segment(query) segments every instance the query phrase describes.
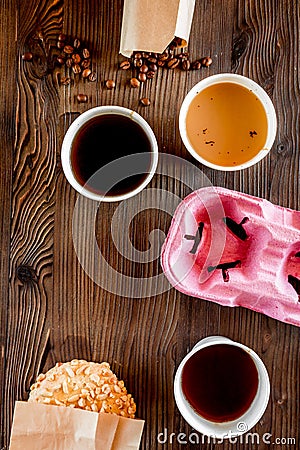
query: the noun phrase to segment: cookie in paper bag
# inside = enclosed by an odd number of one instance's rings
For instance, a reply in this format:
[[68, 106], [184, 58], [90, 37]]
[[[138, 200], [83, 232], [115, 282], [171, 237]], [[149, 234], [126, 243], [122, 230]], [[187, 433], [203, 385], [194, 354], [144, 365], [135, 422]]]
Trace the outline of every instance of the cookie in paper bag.
[[123, 381], [119, 380], [115, 374], [111, 371], [109, 364], [105, 362], [97, 363], [74, 359], [74, 360], [64, 363], [58, 363], [51, 369], [47, 373], [38, 375], [36, 383], [31, 386], [31, 391], [28, 401], [32, 402], [83, 409], [88, 411], [112, 413], [129, 418], [135, 418], [136, 406], [133, 397], [127, 391]]

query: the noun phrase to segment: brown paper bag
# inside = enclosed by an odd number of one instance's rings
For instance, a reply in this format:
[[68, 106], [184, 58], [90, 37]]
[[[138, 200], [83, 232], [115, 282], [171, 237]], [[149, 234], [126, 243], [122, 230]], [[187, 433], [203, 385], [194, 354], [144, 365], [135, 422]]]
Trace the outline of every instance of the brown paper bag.
[[188, 41], [190, 32], [194, 9], [195, 4], [195, 0], [124, 0], [124, 4], [121, 35], [120, 51], [124, 56], [129, 57], [135, 50], [149, 52], [162, 53], [175, 36], [184, 40], [186, 45]]
[[10, 450], [124, 450], [137, 450], [139, 446], [144, 424], [144, 420], [130, 419], [111, 414], [91, 412], [73, 408], [39, 404], [38, 403], [16, 402], [10, 446]]

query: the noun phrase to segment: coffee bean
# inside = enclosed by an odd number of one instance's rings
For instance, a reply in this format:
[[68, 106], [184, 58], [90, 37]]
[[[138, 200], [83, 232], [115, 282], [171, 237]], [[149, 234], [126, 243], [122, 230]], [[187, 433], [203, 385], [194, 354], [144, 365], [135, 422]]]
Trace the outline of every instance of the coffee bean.
[[119, 68], [124, 70], [128, 70], [130, 67], [131, 66], [130, 61], [126, 60], [124, 61], [122, 61], [119, 66]]
[[72, 55], [72, 59], [75, 64], [79, 64], [81, 62], [81, 58], [79, 54], [75, 53], [73, 54]]
[[81, 68], [79, 64], [74, 64], [72, 67], [72, 69], [74, 73], [75, 74], [79, 74], [81, 72]]
[[66, 41], [67, 37], [65, 34], [61, 33], [60, 33], [58, 37], [58, 40], [61, 41]]
[[150, 99], [145, 97], [146, 98], [142, 98], [141, 97], [140, 102], [143, 106], [149, 106], [151, 102], [150, 103]]
[[75, 38], [74, 40], [73, 47], [78, 49], [80, 47], [81, 43], [79, 39], [77, 38]]
[[199, 70], [201, 68], [201, 64], [200, 61], [194, 61], [191, 65], [191, 69], [195, 70]]
[[164, 67], [166, 65], [166, 61], [164, 60], [159, 60], [158, 59], [157, 64], [159, 67]]
[[161, 54], [158, 56], [159, 61], [160, 60], [161, 61], [165, 61], [169, 59], [169, 55], [168, 52], [165, 52]]
[[63, 65], [65, 62], [65, 58], [62, 56], [58, 56], [56, 60], [58, 64]]
[[78, 94], [77, 97], [77, 101], [80, 103], [86, 103], [88, 100], [88, 96], [84, 94]]
[[131, 86], [131, 87], [136, 88], [138, 88], [140, 85], [140, 81], [136, 78], [131, 78], [130, 82]]
[[209, 67], [212, 63], [212, 58], [210, 57], [205, 57], [201, 59], [200, 62], [203, 67]]
[[142, 58], [142, 54], [138, 52], [139, 53], [135, 53], [134, 55], [134, 59], [141, 59]]
[[30, 52], [26, 52], [22, 55], [22, 59], [25, 61], [32, 61], [33, 57], [33, 54]]
[[110, 79], [106, 81], [106, 87], [109, 89], [113, 89], [115, 86], [115, 82], [112, 80]]
[[64, 52], [67, 54], [72, 54], [74, 50], [74, 48], [70, 45], [65, 45], [64, 48]]
[[90, 57], [90, 53], [88, 49], [86, 48], [85, 47], [82, 51], [82, 54], [85, 59], [89, 58]]
[[174, 57], [175, 58], [170, 59], [167, 64], [167, 65], [169, 69], [173, 69], [177, 67], [179, 63], [179, 60], [178, 59]]
[[71, 69], [73, 62], [71, 58], [67, 58], [66, 63], [66, 65], [69, 69], [70, 67]]
[[187, 71], [190, 69], [190, 65], [191, 65], [189, 60], [184, 60], [186, 59], [182, 60], [181, 65], [182, 70]]
[[91, 73], [92, 73], [90, 69], [88, 68], [86, 69], [84, 69], [82, 73], [82, 77], [84, 78], [88, 78]]
[[62, 77], [60, 80], [60, 84], [67, 86], [68, 85], [71, 83], [71, 79], [68, 77]]
[[147, 76], [146, 73], [140, 72], [138, 75], [138, 77], [139, 81], [144, 82], [147, 80]]
[[156, 64], [157, 62], [157, 58], [152, 56], [148, 58], [148, 60], [151, 64], [152, 63]]
[[157, 70], [157, 65], [153, 63], [150, 63], [149, 66], [148, 65], [150, 71], [156, 72]]
[[88, 78], [89, 78], [89, 81], [94, 82], [97, 80], [97, 76], [95, 72], [91, 72], [91, 73]]
[[57, 48], [62, 49], [65, 47], [65, 42], [64, 41], [60, 41], [60, 39], [57, 43]]
[[150, 56], [148, 52], [143, 52], [142, 55], [143, 60], [144, 59], [148, 59]]
[[149, 70], [146, 75], [147, 78], [149, 79], [153, 79], [155, 76], [155, 72], [150, 70]]
[[81, 67], [84, 69], [86, 69], [90, 67], [90, 59], [84, 59], [81, 63]]
[[147, 65], [145, 64], [143, 64], [140, 68], [140, 72], [143, 73], [147, 73], [149, 69]]

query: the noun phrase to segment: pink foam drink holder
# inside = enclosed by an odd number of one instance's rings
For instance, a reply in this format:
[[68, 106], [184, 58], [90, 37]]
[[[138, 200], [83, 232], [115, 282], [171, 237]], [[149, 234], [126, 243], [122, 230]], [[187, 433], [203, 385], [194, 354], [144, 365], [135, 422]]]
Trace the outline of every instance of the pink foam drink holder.
[[161, 261], [164, 272], [171, 284], [177, 289], [185, 294], [218, 303], [227, 306], [241, 306], [260, 312], [278, 320], [295, 325], [300, 327], [300, 212], [275, 205], [266, 200], [219, 187], [205, 187], [190, 194], [179, 205], [175, 213], [166, 239], [162, 248]]

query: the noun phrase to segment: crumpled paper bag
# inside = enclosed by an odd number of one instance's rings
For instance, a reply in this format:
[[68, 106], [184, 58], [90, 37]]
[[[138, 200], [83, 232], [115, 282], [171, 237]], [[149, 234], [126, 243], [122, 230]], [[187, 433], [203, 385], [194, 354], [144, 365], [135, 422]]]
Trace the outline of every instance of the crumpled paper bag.
[[187, 44], [189, 37], [194, 10], [195, 0], [124, 0], [124, 4], [120, 46], [120, 53], [129, 58], [134, 50], [159, 53], [163, 52], [175, 36], [182, 39]]
[[10, 446], [10, 450], [137, 450], [139, 446], [144, 424], [143, 420], [125, 418], [114, 414], [90, 412], [75, 408], [57, 406], [23, 402], [16, 401]]

